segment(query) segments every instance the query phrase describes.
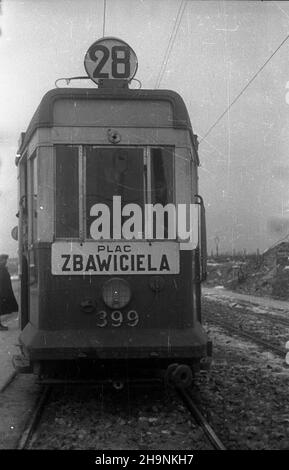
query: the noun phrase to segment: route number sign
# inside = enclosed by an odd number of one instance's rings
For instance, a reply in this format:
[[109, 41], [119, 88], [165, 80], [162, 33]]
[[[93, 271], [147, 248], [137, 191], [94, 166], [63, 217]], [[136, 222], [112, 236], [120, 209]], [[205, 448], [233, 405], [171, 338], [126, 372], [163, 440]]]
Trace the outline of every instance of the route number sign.
[[105, 79], [119, 79], [130, 81], [134, 76], [137, 70], [137, 57], [135, 53], [129, 45], [123, 41], [112, 37], [103, 38], [93, 43], [89, 48], [85, 56], [84, 63], [85, 69], [88, 75], [95, 83], [99, 84], [99, 81]]

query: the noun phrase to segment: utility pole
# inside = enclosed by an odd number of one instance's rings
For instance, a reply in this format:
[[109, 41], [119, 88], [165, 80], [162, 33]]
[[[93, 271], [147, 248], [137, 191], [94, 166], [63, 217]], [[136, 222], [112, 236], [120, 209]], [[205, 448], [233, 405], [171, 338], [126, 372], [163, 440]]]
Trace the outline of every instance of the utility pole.
[[218, 236], [216, 236], [214, 240], [215, 241], [216, 249], [216, 257], [220, 256], [219, 255], [219, 241], [220, 241]]

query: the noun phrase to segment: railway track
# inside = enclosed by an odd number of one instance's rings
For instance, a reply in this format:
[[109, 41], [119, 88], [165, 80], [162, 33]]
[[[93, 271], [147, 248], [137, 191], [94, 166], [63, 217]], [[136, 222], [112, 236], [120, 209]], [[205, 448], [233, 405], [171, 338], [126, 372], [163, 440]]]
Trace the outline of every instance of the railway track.
[[39, 396], [39, 400], [37, 402], [29, 420], [19, 440], [17, 445], [17, 449], [21, 450], [28, 449], [30, 445], [34, 442], [38, 427], [38, 425], [40, 422], [43, 411], [48, 400], [51, 392], [51, 386], [45, 385], [42, 389]]
[[187, 409], [188, 409], [197, 423], [203, 431], [206, 437], [215, 450], [226, 450], [225, 447], [212, 428], [195, 403], [191, 394], [191, 386], [193, 382], [193, 378], [191, 370], [188, 365], [171, 364], [168, 368], [166, 373], [165, 380], [167, 386], [171, 386], [175, 388], [182, 400]]
[[8, 377], [2, 386], [0, 390], [0, 394], [4, 392], [10, 385], [15, 379], [17, 377], [18, 373], [15, 369]]
[[253, 312], [248, 310], [248, 307], [245, 306], [246, 310], [246, 315], [257, 318], [258, 319], [262, 318], [270, 322], [271, 323], [276, 323], [283, 325], [288, 328], [289, 328], [289, 321], [286, 319], [277, 315], [272, 316], [270, 313], [259, 313]]
[[[279, 315], [273, 315], [268, 312], [258, 312], [250, 311], [249, 309], [253, 307], [259, 307], [259, 305], [255, 304], [251, 304], [244, 302], [245, 303], [239, 302], [235, 302], [243, 307], [246, 311], [246, 316], [249, 316], [261, 320], [259, 319], [264, 319], [269, 322], [272, 323], [276, 324], [277, 323], [286, 327], [289, 328], [289, 320]], [[205, 299], [209, 302], [218, 302], [217, 299], [211, 298], [205, 295]], [[230, 309], [230, 305], [226, 305], [225, 307]], [[232, 301], [231, 304], [233, 303]], [[231, 309], [230, 312], [231, 314]]]
[[214, 318], [211, 318], [207, 316], [205, 321], [208, 323], [214, 324], [238, 336], [249, 340], [261, 347], [265, 350], [272, 352], [276, 355], [282, 358], [285, 358], [286, 352], [285, 347], [284, 349], [277, 346], [262, 339], [255, 335], [249, 333], [223, 320], [222, 321]]
[[[54, 385], [43, 385], [39, 395], [39, 399], [36, 403], [34, 408], [22, 434], [17, 443], [17, 449], [21, 450], [33, 448], [33, 444], [37, 441], [39, 427], [43, 413], [48, 402]], [[176, 390], [187, 410], [189, 410], [194, 419], [203, 431], [205, 438], [214, 449], [221, 450], [226, 450], [225, 447], [212, 428], [195, 403], [190, 392], [189, 388], [185, 388], [176, 386]]]
[[177, 387], [177, 390], [183, 402], [192, 415], [196, 421], [201, 427], [204, 433], [211, 444], [215, 450], [227, 450], [213, 429], [194, 402], [192, 397], [188, 389], [180, 387]]

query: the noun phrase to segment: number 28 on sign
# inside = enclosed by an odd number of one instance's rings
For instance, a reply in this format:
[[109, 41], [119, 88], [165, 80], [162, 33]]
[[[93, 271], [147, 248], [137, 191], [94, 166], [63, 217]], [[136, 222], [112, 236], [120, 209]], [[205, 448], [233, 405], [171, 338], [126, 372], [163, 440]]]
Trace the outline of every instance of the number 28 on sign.
[[121, 80], [131, 81], [137, 70], [137, 56], [131, 47], [123, 41], [116, 38], [108, 37], [110, 38], [103, 38], [93, 43], [89, 48], [85, 56], [84, 63], [85, 69], [90, 78], [99, 85], [99, 81], [104, 79]]

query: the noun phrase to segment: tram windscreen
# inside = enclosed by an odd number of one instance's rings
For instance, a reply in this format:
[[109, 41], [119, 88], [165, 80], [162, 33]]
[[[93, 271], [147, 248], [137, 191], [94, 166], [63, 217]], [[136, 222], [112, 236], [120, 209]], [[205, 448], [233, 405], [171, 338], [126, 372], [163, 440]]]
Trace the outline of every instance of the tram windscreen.
[[[131, 203], [136, 204], [141, 207], [143, 214], [144, 212], [144, 160], [143, 149], [131, 148], [103, 148], [88, 146], [86, 148], [86, 207], [87, 237], [90, 238], [90, 228], [95, 216], [91, 215], [91, 208], [97, 204], [105, 204], [110, 209], [110, 237], [112, 237], [113, 221], [113, 196], [121, 196], [121, 206]], [[122, 217], [122, 222], [129, 217]]]
[[[137, 226], [129, 222], [129, 230], [132, 238], [144, 237], [145, 221], [144, 203], [166, 205], [174, 202], [174, 183], [173, 148], [167, 147], [136, 148], [114, 147], [100, 147], [91, 145], [83, 146], [81, 153], [79, 146], [56, 145], [56, 185], [55, 226], [57, 238], [78, 238], [80, 234], [80, 221], [85, 222], [86, 226], [86, 238], [95, 238], [95, 232], [91, 232], [92, 226], [97, 227], [97, 238], [114, 238], [115, 215], [119, 220], [122, 228], [126, 221], [132, 217], [133, 211], [124, 215], [114, 214], [116, 209], [120, 213], [127, 204], [136, 204], [141, 211], [142, 223]], [[166, 239], [168, 226], [167, 213], [165, 213], [162, 225], [164, 229], [163, 234]], [[121, 209], [113, 204], [114, 196], [121, 197]], [[109, 211], [101, 220], [100, 205]], [[84, 199], [84, 204], [80, 203], [80, 191], [83, 191]], [[82, 167], [84, 171], [79, 172]]]
[[79, 238], [79, 194], [78, 147], [74, 147], [66, 145], [56, 145], [56, 208], [56, 224], [55, 228], [56, 232], [56, 237], [61, 238]]

